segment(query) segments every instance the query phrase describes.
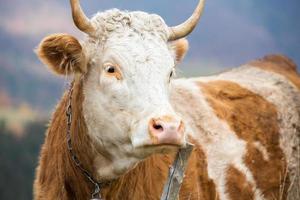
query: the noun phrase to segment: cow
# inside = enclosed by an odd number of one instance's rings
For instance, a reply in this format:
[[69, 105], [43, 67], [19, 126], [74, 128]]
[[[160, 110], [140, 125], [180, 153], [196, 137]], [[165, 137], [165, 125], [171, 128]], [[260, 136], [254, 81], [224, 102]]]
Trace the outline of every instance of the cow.
[[172, 163], [178, 150], [185, 147], [188, 142], [194, 144], [194, 148], [190, 156], [178, 198], [182, 200], [247, 200], [300, 199], [299, 169], [300, 109], [300, 77], [293, 61], [283, 55], [270, 55], [217, 75], [194, 78], [175, 79], [175, 66], [182, 60], [188, 49], [188, 43], [185, 38], [195, 27], [203, 11], [205, 0], [200, 1], [191, 17], [179, 26], [169, 27], [160, 16], [139, 11], [131, 12], [114, 9], [99, 13], [89, 20], [81, 8], [78, 0], [70, 0], [75, 25], [87, 36], [82, 42], [68, 34], [56, 34], [46, 37], [37, 48], [38, 57], [56, 74], [71, 77], [72, 83], [58, 104], [52, 116], [41, 151], [34, 184], [34, 199], [39, 200], [57, 199], [61, 200], [74, 199], [82, 200], [96, 198], [98, 193], [104, 199], [156, 200], [160, 198]]

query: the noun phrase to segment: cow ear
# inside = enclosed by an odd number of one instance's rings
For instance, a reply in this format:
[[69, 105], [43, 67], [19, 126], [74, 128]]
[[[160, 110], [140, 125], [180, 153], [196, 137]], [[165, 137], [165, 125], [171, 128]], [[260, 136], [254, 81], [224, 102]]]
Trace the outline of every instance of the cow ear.
[[66, 34], [53, 34], [43, 39], [36, 51], [39, 57], [44, 64], [48, 65], [50, 69], [54, 72], [59, 75], [68, 75], [76, 73], [85, 73], [87, 69], [86, 57], [84, 53], [81, 45], [78, 40], [74, 37], [70, 35]]
[[186, 54], [188, 50], [189, 46], [188, 40], [184, 38], [180, 39], [172, 42], [172, 44], [171, 45], [175, 52], [176, 61], [179, 62], [181, 62]]

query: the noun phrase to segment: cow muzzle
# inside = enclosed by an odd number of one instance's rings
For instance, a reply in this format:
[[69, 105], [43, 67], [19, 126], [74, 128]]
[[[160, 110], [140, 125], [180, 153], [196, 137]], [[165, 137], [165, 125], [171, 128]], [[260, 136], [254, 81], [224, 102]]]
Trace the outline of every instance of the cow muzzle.
[[155, 118], [151, 118], [148, 125], [148, 129], [151, 140], [153, 145], [173, 145], [180, 146], [184, 145], [184, 139], [185, 127], [183, 121], [177, 117], [165, 115], [160, 117]]

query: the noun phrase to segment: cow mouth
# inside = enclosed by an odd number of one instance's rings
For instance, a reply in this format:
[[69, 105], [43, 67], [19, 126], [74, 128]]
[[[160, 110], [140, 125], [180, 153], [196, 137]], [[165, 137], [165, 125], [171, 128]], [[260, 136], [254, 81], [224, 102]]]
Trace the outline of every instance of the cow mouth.
[[157, 153], [169, 153], [178, 151], [178, 149], [183, 148], [187, 145], [185, 143], [179, 144], [164, 143], [160, 144], [147, 144], [140, 147], [138, 148], [140, 149], [144, 149], [142, 150], [150, 154]]
[[160, 144], [148, 144], [143, 146], [143, 148], [151, 148], [164, 147], [179, 148], [181, 148], [185, 146], [184, 144], [175, 144], [167, 143], [164, 143]]
[[164, 142], [160, 143], [156, 141], [154, 141], [152, 140], [147, 143], [141, 145], [136, 148], [139, 148], [149, 149], [162, 148], [172, 148], [172, 149], [176, 148], [176, 149], [180, 148], [184, 148], [186, 146], [186, 142], [183, 136], [181, 139], [176, 141], [177, 142]]

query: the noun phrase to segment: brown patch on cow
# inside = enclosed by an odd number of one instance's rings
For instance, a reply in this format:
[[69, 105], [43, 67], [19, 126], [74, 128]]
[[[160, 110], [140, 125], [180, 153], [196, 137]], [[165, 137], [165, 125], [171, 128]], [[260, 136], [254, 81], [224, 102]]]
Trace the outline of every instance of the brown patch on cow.
[[297, 72], [297, 67], [295, 63], [290, 59], [284, 56], [280, 55], [270, 55], [260, 59], [256, 60], [249, 63], [249, 65], [265, 70], [273, 72], [280, 74], [284, 76], [290, 81], [299, 89], [300, 89], [300, 77], [298, 73]]
[[226, 178], [226, 191], [229, 195], [231, 200], [241, 200], [239, 199], [246, 200], [253, 200], [254, 198], [254, 188], [252, 184], [248, 182], [245, 175], [234, 167], [233, 166], [229, 166], [227, 171]]
[[59, 75], [69, 75], [75, 73], [85, 73], [87, 70], [86, 58], [84, 53], [82, 47], [79, 42], [76, 38], [70, 35], [66, 34], [53, 34], [43, 39], [38, 48], [37, 49], [37, 53], [42, 62], [49, 66], [52, 71]]
[[[196, 140], [189, 136], [188, 140], [190, 143], [195, 144], [195, 148], [190, 160], [188, 167], [188, 176], [185, 177], [183, 187], [185, 192], [179, 196], [183, 199], [196, 199], [219, 200], [219, 195], [215, 184], [213, 180], [209, 177], [208, 173], [208, 169], [207, 158], [206, 153]], [[201, 115], [202, 110], [199, 107], [199, 100], [193, 93], [186, 89], [178, 87], [176, 90], [176, 103], [180, 105], [176, 109], [183, 113], [187, 113], [195, 125], [198, 129], [198, 134], [201, 134], [202, 128], [201, 120], [199, 118]], [[188, 192], [192, 190], [187, 188], [186, 187], [186, 183], [188, 187], [193, 188], [193, 192]]]
[[[111, 184], [111, 186], [103, 189], [103, 195], [104, 199], [123, 199], [142, 200], [140, 199], [155, 200], [160, 199], [164, 185], [166, 182], [169, 169], [175, 158], [175, 152], [170, 155], [154, 155], [144, 161], [140, 162], [135, 168]], [[208, 177], [206, 156], [200, 146], [195, 143], [197, 142], [190, 138], [191, 141], [196, 144], [196, 148], [194, 149], [188, 162], [187, 168], [178, 199], [186, 200], [184, 199], [197, 200], [201, 199], [210, 200], [219, 200], [215, 187], [214, 182]]]
[[108, 200], [126, 199], [138, 200], [143, 199], [155, 200], [160, 199], [164, 185], [166, 181], [169, 167], [173, 161], [175, 153], [173, 156], [167, 155], [154, 155], [144, 161], [140, 162], [136, 167], [112, 183], [109, 187], [105, 187], [102, 191], [103, 198]]
[[[200, 86], [207, 100], [214, 110], [216, 114], [220, 119], [225, 120], [238, 137], [247, 142], [247, 153], [244, 158], [245, 163], [251, 171], [258, 187], [264, 196], [268, 199], [276, 198], [285, 200], [287, 191], [289, 185], [288, 174], [286, 173], [287, 165], [285, 157], [279, 143], [279, 132], [277, 111], [275, 106], [260, 96], [244, 88], [233, 82], [227, 81], [213, 81], [206, 83], [199, 83]], [[254, 142], [258, 142], [265, 147], [269, 157], [269, 160], [265, 160], [261, 151], [255, 147]]]
[[208, 173], [207, 158], [203, 150], [196, 140], [189, 137], [189, 142], [194, 143], [195, 147], [189, 161], [188, 167], [185, 178], [181, 189], [180, 198], [184, 200], [187, 199], [196, 200], [200, 199], [211, 200], [219, 200], [219, 196], [217, 191], [216, 186], [213, 180], [209, 178]]

